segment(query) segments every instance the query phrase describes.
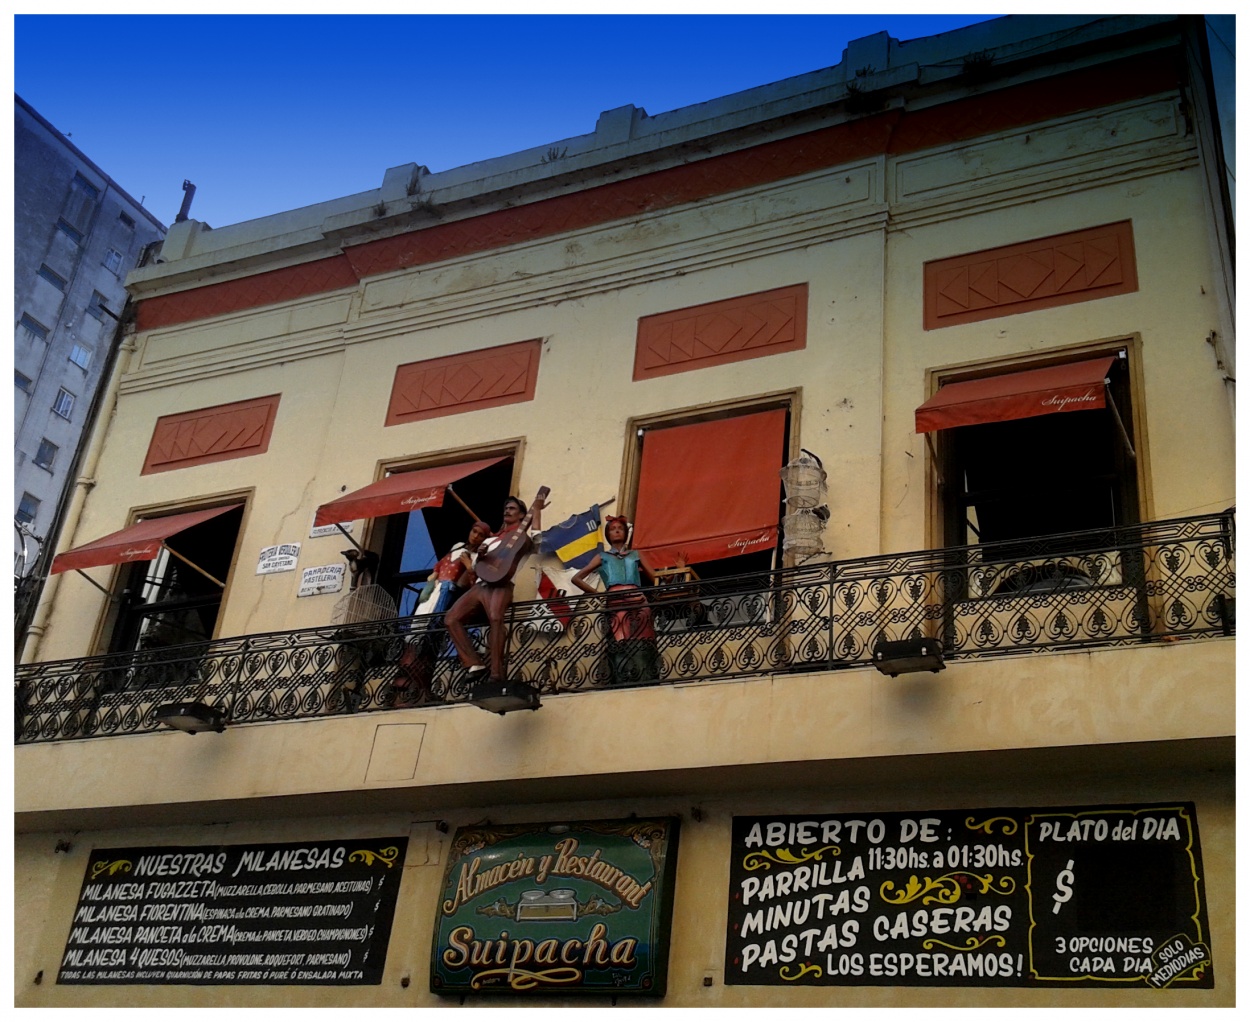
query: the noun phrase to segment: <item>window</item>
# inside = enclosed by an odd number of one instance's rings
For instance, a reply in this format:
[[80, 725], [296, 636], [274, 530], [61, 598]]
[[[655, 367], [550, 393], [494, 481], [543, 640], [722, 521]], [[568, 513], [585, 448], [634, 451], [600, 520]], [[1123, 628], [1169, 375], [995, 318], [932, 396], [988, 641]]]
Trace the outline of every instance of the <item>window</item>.
[[27, 524], [33, 522], [38, 512], [41, 501], [27, 492], [23, 492], [15, 517], [19, 523]]
[[788, 401], [767, 409], [730, 409], [717, 417], [661, 422], [638, 429], [635, 545], [652, 571], [674, 566], [680, 556], [704, 579], [765, 570], [772, 566], [779, 539], [778, 525], [782, 512], [779, 469], [785, 464], [788, 446], [789, 418]]
[[69, 356], [70, 361], [84, 370], [88, 369], [91, 363], [94, 351], [90, 348], [76, 343], [73, 346]]
[[[379, 553], [378, 583], [395, 599], [398, 616], [408, 616], [415, 611], [421, 589], [434, 565], [455, 543], [464, 542], [475, 518], [449, 493], [440, 506], [388, 515], [375, 520], [370, 547]], [[503, 504], [508, 495], [513, 471], [513, 459], [507, 458], [453, 482], [454, 494], [495, 530], [501, 525]], [[530, 498], [522, 496], [528, 505]]]
[[127, 228], [132, 230], [135, 228], [136, 224], [135, 220], [124, 212], [119, 214], [119, 221]]
[[75, 401], [75, 395], [62, 388], [60, 388], [52, 407], [54, 413], [68, 420], [71, 416]]
[[75, 173], [72, 185], [75, 189], [83, 193], [93, 200], [99, 199], [99, 189], [80, 173]]
[[103, 321], [104, 316], [108, 314], [107, 305], [107, 298], [101, 293], [97, 291], [93, 291], [91, 300], [86, 310], [88, 314], [99, 320]]
[[116, 274], [120, 272], [122, 264], [123, 257], [121, 252], [113, 248], [109, 248], [104, 259], [104, 264], [107, 269]]
[[[917, 411], [917, 428], [922, 432], [921, 416], [958, 387], [968, 395], [966, 422], [943, 427], [940, 421], [926, 421], [937, 440], [941, 520], [945, 546], [978, 546], [975, 559], [991, 568], [969, 594], [979, 596], [1028, 586], [1031, 592], [1095, 584], [1084, 565], [1052, 560], [1074, 550], [1067, 533], [1137, 523], [1140, 515], [1131, 392], [1126, 350], [1057, 363], [1035, 364], [1024, 369], [951, 381]], [[1043, 563], [1012, 567], [1009, 562], [1044, 559]], [[1124, 579], [1134, 573], [1123, 565]]]
[[67, 289], [67, 281], [45, 264], [42, 264], [38, 272], [39, 276], [50, 283], [60, 291], [63, 292]]
[[36, 465], [49, 471], [52, 469], [59, 447], [45, 438], [43, 438], [35, 455], [33, 460]]
[[25, 313], [21, 316], [19, 327], [24, 332], [26, 340], [39, 340], [46, 341], [49, 333], [49, 329]]
[[64, 234], [77, 244], [81, 243], [83, 237], [83, 233], [63, 219], [59, 219], [57, 223], [57, 228]]
[[33, 381], [24, 374], [19, 371], [15, 370], [15, 383], [18, 389], [30, 394], [33, 389]]
[[[185, 528], [164, 539], [155, 560], [133, 562], [123, 568], [121, 594], [112, 631], [110, 652], [157, 650], [194, 643], [207, 643], [213, 636], [222, 602], [224, 587], [234, 556], [244, 509], [239, 505]], [[185, 650], [178, 665], [163, 672], [155, 668], [142, 676], [141, 683], [158, 684], [186, 680], [177, 673], [185, 668]]]

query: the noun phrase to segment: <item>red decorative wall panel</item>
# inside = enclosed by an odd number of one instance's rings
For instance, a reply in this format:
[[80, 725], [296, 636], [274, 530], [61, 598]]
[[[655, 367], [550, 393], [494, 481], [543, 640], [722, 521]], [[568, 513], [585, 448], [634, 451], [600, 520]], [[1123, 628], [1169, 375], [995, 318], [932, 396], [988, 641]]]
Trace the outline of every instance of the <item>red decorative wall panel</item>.
[[531, 400], [534, 394], [542, 341], [536, 339], [513, 344], [400, 365], [396, 371], [385, 423], [390, 426], [473, 410]]
[[141, 475], [261, 454], [267, 450], [281, 395], [270, 396], [163, 416], [157, 420]]
[[1133, 292], [1138, 288], [1131, 221], [1121, 222], [926, 263], [924, 269], [924, 329], [932, 329]]
[[640, 380], [739, 361], [804, 348], [806, 343], [807, 285], [801, 284], [641, 318], [638, 325], [633, 379]]

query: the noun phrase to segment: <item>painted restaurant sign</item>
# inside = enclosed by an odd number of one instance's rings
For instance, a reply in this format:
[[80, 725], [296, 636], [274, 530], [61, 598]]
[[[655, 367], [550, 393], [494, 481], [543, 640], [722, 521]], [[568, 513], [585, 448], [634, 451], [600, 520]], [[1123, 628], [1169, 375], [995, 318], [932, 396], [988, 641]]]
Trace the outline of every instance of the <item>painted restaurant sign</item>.
[[441, 994], [492, 992], [511, 994], [573, 992], [661, 996], [665, 994], [679, 819], [659, 818], [460, 828], [455, 835], [444, 877], [432, 954], [431, 991]]

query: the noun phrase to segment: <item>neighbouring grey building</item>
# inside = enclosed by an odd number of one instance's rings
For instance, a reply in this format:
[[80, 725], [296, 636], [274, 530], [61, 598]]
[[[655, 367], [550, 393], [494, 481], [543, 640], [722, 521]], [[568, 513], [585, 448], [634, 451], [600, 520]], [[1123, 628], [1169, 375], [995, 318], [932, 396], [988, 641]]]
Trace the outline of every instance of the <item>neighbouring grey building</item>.
[[19, 578], [33, 574], [40, 550], [55, 544], [59, 504], [68, 484], [77, 449], [85, 437], [94, 395], [103, 382], [125, 297], [124, 276], [141, 263], [148, 245], [163, 238], [167, 228], [27, 103], [15, 95], [14, 265], [15, 371], [15, 573]]

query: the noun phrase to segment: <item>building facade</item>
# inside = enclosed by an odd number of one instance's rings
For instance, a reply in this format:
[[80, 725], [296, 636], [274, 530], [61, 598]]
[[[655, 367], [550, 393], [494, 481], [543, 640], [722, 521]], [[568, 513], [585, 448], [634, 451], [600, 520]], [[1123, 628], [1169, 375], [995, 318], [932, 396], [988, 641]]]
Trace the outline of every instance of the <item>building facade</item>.
[[[1234, 1003], [1234, 616], [1231, 223], [1198, 18], [1011, 17], [904, 44], [881, 34], [852, 42], [835, 67], [653, 118], [632, 106], [602, 113], [593, 134], [435, 175], [416, 164], [387, 170], [381, 189], [210, 232], [193, 220], [172, 227], [157, 261], [127, 279], [137, 311], [82, 471], [97, 483], [75, 499], [19, 674], [16, 757], [17, 1004], [420, 1006], [656, 1003], [668, 1006], [1228, 1006]], [[515, 573], [507, 676], [517, 709], [481, 698], [422, 602], [432, 565], [481, 518], [496, 529], [508, 494], [530, 501], [547, 486], [543, 546]], [[658, 587], [640, 596], [579, 595], [566, 581], [596, 524], [623, 512]]]
[[126, 295], [124, 277], [139, 264], [147, 247], [164, 236], [165, 227], [20, 97], [15, 97], [14, 203], [15, 339], [15, 519], [19, 527], [15, 560], [19, 579], [46, 573], [51, 550], [40, 566], [35, 563], [46, 546], [55, 545], [58, 511], [97, 389], [106, 372]]

